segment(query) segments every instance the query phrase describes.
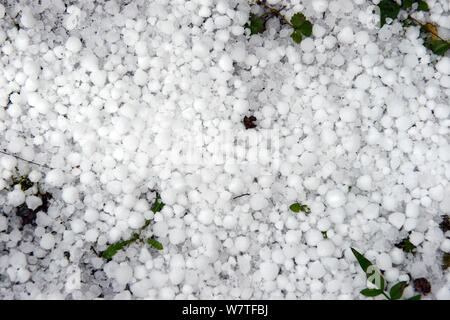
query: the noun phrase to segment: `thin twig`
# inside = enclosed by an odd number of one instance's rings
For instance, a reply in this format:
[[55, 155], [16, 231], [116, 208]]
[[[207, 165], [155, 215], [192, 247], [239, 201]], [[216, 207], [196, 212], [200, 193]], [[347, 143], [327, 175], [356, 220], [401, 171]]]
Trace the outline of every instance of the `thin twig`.
[[40, 164], [29, 160], [27, 160], [18, 156], [8, 153], [4, 151], [0, 150], [0, 153], [14, 157], [21, 160], [29, 163], [32, 164], [36, 165], [50, 169], [54, 169], [44, 164]]
[[[263, 2], [263, 6], [270, 10], [271, 10], [272, 13], [277, 15], [282, 19], [289, 25], [292, 27], [294, 27], [285, 17], [285, 16], [280, 13], [280, 11], [264, 3]], [[282, 10], [281, 8], [280, 10]]]
[[424, 24], [418, 20], [414, 18], [410, 15], [408, 15], [409, 20], [410, 19], [421, 26], [421, 27], [425, 29], [432, 34], [443, 41], [447, 43], [448, 43], [448, 41], [440, 37], [439, 35], [428, 28], [427, 29], [426, 24]]
[[233, 200], [244, 196], [248, 196], [251, 194], [247, 193], [246, 194], [242, 194], [233, 198]]

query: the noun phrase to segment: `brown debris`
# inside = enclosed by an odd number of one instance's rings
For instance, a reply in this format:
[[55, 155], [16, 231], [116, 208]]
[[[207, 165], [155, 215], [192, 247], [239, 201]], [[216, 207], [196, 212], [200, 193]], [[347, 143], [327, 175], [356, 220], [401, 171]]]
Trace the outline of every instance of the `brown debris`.
[[252, 116], [249, 117], [245, 116], [243, 122], [245, 126], [246, 129], [256, 128], [256, 124], [253, 122], [257, 120], [256, 117]]

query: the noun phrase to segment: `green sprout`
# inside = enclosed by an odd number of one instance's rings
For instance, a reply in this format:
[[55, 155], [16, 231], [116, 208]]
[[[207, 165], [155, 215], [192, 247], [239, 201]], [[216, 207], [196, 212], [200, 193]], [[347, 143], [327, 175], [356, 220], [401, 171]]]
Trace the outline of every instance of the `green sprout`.
[[[398, 300], [402, 297], [404, 290], [409, 284], [405, 281], [401, 281], [391, 287], [389, 291], [390, 292], [386, 291], [388, 286], [386, 281], [379, 270], [366, 258], [363, 255], [353, 248], [351, 249], [359, 264], [363, 270], [366, 274], [367, 280], [373, 284], [377, 288], [367, 288], [360, 291], [361, 294], [367, 297], [374, 297], [382, 295], [389, 300]], [[420, 300], [422, 296], [417, 295], [406, 299], [409, 300]]]

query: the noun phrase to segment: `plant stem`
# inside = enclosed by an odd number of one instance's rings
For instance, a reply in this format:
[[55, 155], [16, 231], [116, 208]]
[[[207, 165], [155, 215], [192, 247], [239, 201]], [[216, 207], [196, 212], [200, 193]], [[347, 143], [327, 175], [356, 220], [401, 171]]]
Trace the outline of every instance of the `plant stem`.
[[447, 43], [448, 43], [448, 41], [442, 38], [436, 33], [426, 27], [427, 26], [418, 20], [414, 18], [410, 15], [408, 15], [408, 18], [412, 20], [414, 22], [419, 25], [426, 30], [441, 40]]
[[4, 151], [0, 150], [0, 153], [7, 155], [12, 156], [16, 158], [29, 163], [32, 164], [36, 165], [50, 169], [54, 169], [46, 165], [42, 164], [36, 163], [32, 161], [27, 160], [18, 156], [8, 153]]
[[285, 17], [285, 16], [280, 13], [280, 11], [264, 3], [263, 2], [263, 6], [271, 11], [269, 12], [277, 15], [289, 25], [292, 27], [294, 27]]
[[391, 299], [384, 291], [382, 293], [388, 300], [392, 300]]

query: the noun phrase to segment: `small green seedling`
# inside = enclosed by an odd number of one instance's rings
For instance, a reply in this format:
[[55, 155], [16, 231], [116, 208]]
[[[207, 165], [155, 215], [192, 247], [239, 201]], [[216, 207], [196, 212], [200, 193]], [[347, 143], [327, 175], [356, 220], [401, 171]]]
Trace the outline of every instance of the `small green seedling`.
[[401, 249], [405, 252], [407, 253], [411, 253], [415, 256], [417, 247], [410, 242], [409, 236], [401, 240], [399, 243], [395, 244], [396, 247]]
[[313, 24], [305, 17], [305, 15], [299, 12], [294, 14], [289, 21], [280, 11], [283, 9], [276, 9], [268, 5], [264, 2], [260, 0], [256, 0], [256, 1], [249, 4], [252, 5], [258, 4], [262, 6], [269, 11], [267, 11], [258, 16], [251, 12], [249, 16], [249, 21], [243, 27], [250, 29], [250, 33], [251, 35], [263, 33], [266, 30], [265, 25], [268, 16], [277, 16], [280, 20], [288, 25], [294, 29], [290, 36], [294, 42], [299, 43], [303, 40], [303, 36], [307, 37], [311, 36]]
[[[386, 291], [388, 286], [387, 283], [379, 270], [366, 258], [356, 250], [352, 247], [351, 249], [361, 267], [366, 274], [367, 280], [374, 284], [376, 288], [367, 288], [360, 291], [360, 293], [367, 297], [374, 297], [382, 295], [389, 300], [398, 300], [402, 297], [404, 290], [409, 284], [405, 281], [401, 281], [394, 285], [390, 288], [389, 292]], [[422, 296], [419, 295], [408, 298], [407, 300], [420, 300]]]
[[291, 211], [295, 212], [297, 213], [301, 211], [308, 215], [311, 213], [311, 210], [307, 205], [296, 202], [289, 207]]
[[[119, 241], [110, 245], [106, 250], [102, 252], [100, 256], [108, 260], [112, 259], [113, 256], [120, 250], [124, 249], [128, 245], [132, 243], [137, 241], [144, 242], [143, 238], [141, 238], [141, 233], [134, 233], [131, 239], [123, 241]], [[157, 195], [151, 209], [155, 213], [160, 212], [165, 204], [159, 200], [161, 200], [159, 193]], [[162, 244], [153, 238], [149, 238], [145, 240], [145, 241], [153, 247], [158, 250], [162, 250], [163, 248]], [[150, 224], [151, 220], [146, 220], [143, 227], [139, 230], [141, 232]]]
[[427, 2], [420, 0], [403, 0], [401, 6], [394, 0], [382, 0], [378, 5], [380, 16], [380, 24], [382, 28], [385, 23], [387, 18], [396, 19], [402, 11], [407, 13], [407, 18], [401, 21], [404, 27], [415, 26], [420, 26], [422, 34], [424, 35], [424, 46], [437, 55], [444, 56], [447, 51], [450, 47], [450, 42], [440, 37], [435, 26], [430, 23], [423, 23], [412, 17], [411, 15], [415, 10], [428, 12], [429, 8]]

